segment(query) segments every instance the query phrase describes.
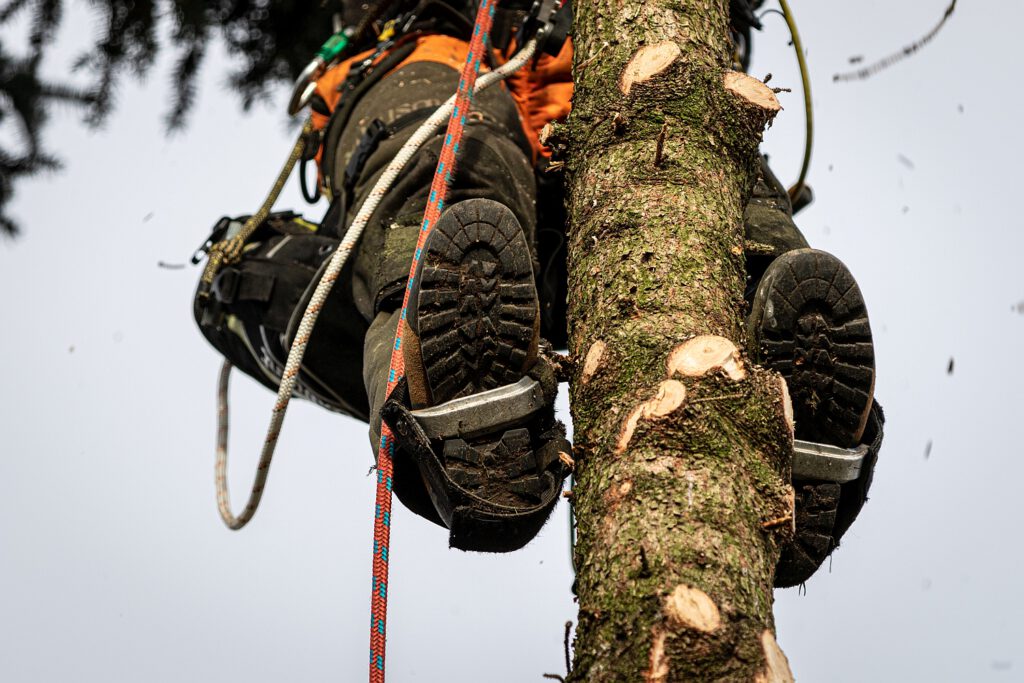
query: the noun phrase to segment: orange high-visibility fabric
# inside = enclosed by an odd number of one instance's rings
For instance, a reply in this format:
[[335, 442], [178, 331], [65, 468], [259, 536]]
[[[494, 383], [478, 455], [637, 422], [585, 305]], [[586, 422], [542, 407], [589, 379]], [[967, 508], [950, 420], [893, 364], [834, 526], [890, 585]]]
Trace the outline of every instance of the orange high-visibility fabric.
[[[542, 55], [534, 68], [525, 68], [511, 75], [504, 83], [511, 93], [519, 111], [522, 128], [533, 150], [534, 163], [538, 158], [550, 156], [550, 150], [540, 144], [538, 134], [547, 123], [564, 119], [570, 111], [573, 86], [571, 70], [572, 56], [572, 42], [568, 39], [558, 56]], [[463, 67], [469, 43], [453, 37], [442, 35], [427, 35], [416, 38], [416, 47], [408, 57], [395, 67], [396, 70], [410, 63], [428, 61], [447, 65], [458, 71]], [[324, 101], [330, 111], [334, 112], [341, 96], [339, 89], [348, 76], [352, 65], [361, 61], [373, 54], [373, 49], [354, 56], [327, 71], [317, 82], [316, 92]], [[326, 127], [329, 117], [312, 111], [311, 117], [315, 131]], [[495, 53], [495, 61], [500, 64], [508, 60], [506, 56]], [[317, 165], [322, 168], [322, 146], [316, 156]], [[488, 69], [482, 63], [480, 72], [485, 73]]]
[[538, 59], [535, 67], [523, 69], [509, 76], [506, 82], [520, 112], [523, 129], [534, 151], [534, 163], [540, 157], [550, 157], [550, 150], [539, 143], [539, 133], [547, 123], [564, 120], [570, 112], [573, 93], [572, 64], [573, 47], [571, 39], [567, 39], [558, 55], [554, 56], [544, 54]]
[[[416, 38], [416, 47], [407, 58], [394, 67], [393, 71], [413, 62], [435, 62], [449, 66], [457, 71], [461, 70], [465, 62], [469, 46], [467, 42], [445, 35], [429, 35]], [[340, 88], [347, 78], [353, 64], [359, 63], [372, 55], [375, 50], [369, 50], [358, 54], [330, 69], [317, 81], [316, 94], [322, 97], [331, 113], [335, 110], [341, 97]], [[325, 129], [330, 117], [313, 112], [311, 116], [314, 130]], [[315, 158], [319, 168], [322, 169], [323, 148], [321, 146]], [[488, 70], [481, 64], [481, 73]], [[319, 181], [323, 183], [322, 170]]]
[[[358, 54], [328, 70], [317, 82], [315, 93], [323, 99], [329, 110], [333, 113], [341, 96], [339, 89], [349, 75], [352, 64], [360, 62], [372, 54], [372, 50]], [[311, 110], [311, 122], [315, 131], [322, 131], [328, 124], [330, 117]], [[323, 145], [321, 144], [315, 157], [318, 169], [320, 169], [318, 183], [322, 188], [324, 184], [322, 159], [323, 155]]]

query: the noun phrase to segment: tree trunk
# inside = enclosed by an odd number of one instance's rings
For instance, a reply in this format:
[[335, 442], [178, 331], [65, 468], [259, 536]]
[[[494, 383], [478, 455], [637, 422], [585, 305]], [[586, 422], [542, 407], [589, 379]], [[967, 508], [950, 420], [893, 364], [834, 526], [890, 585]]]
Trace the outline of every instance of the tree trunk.
[[570, 349], [576, 362], [571, 393], [577, 481], [573, 494], [578, 522], [577, 583], [580, 611], [572, 681], [791, 681], [788, 665], [774, 638], [772, 580], [781, 545], [792, 538], [794, 497], [790, 482], [792, 417], [784, 380], [753, 365], [737, 350], [742, 334], [744, 267], [741, 213], [757, 172], [757, 152], [763, 130], [780, 108], [773, 92], [761, 82], [731, 70], [727, 0], [582, 0], [575, 4], [575, 101], [569, 125], [550, 137], [567, 141], [570, 190]]

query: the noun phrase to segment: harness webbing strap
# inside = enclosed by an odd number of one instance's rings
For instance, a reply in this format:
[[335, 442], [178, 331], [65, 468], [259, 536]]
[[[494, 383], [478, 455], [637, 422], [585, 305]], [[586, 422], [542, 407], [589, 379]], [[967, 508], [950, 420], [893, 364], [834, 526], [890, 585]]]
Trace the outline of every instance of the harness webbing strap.
[[[405, 367], [402, 345], [403, 330], [410, 293], [426, 239], [441, 214], [455, 168], [458, 149], [463, 133], [482, 57], [488, 47], [488, 38], [493, 21], [496, 0], [481, 0], [460, 82], [433, 180], [411, 267], [401, 311], [401, 320], [393, 349], [387, 386], [387, 395], [391, 394], [397, 384], [404, 376]], [[375, 510], [370, 645], [370, 683], [385, 683], [385, 659], [389, 545], [392, 496], [393, 457], [395, 448], [394, 436], [387, 424], [382, 424], [377, 464], [377, 485]]]

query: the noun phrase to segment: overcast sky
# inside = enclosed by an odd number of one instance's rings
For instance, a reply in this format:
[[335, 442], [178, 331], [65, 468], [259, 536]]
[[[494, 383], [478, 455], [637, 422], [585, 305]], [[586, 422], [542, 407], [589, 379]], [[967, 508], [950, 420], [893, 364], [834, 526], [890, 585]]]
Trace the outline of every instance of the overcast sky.
[[[12, 211], [26, 229], [19, 240], [0, 242], [0, 428], [0, 681], [356, 681], [365, 678], [373, 489], [365, 426], [296, 401], [289, 415], [261, 510], [249, 528], [230, 533], [217, 518], [213, 485], [214, 391], [219, 360], [189, 317], [197, 269], [158, 269], [157, 262], [184, 263], [218, 217], [255, 210], [291, 146], [292, 134], [283, 112], [286, 92], [246, 116], [225, 88], [227, 61], [219, 48], [210, 54], [188, 132], [168, 140], [161, 126], [170, 104], [167, 54], [146, 84], [127, 82], [106, 129], [89, 132], [72, 112], [58, 111], [46, 132], [47, 144], [67, 162], [64, 172], [18, 185]], [[878, 59], [934, 26], [947, 0], [815, 2], [792, 0], [812, 65], [818, 135], [810, 178], [818, 200], [797, 219], [813, 245], [840, 255], [861, 281], [876, 337], [878, 393], [889, 420], [870, 503], [829, 564], [805, 588], [777, 592], [778, 637], [800, 681], [1024, 681], [1019, 494], [1024, 468], [1019, 424], [1024, 416], [1024, 232], [1021, 227], [1021, 93], [1014, 68], [1024, 5], [1006, 0], [963, 1], [937, 40], [914, 57], [863, 83], [832, 83], [852, 55]], [[388, 649], [389, 680], [520, 683], [563, 671], [562, 626], [573, 617], [566, 508], [562, 505], [536, 541], [517, 554], [493, 556], [448, 551], [445, 532], [399, 508], [394, 514]], [[774, 74], [773, 85], [794, 87], [765, 145], [785, 183], [799, 168], [803, 123], [797, 73], [780, 17], [767, 16], [767, 32], [756, 39], [754, 75]], [[240, 374], [233, 385], [231, 484], [237, 506], [247, 491], [273, 396]], [[81, 8], [71, 13], [46, 71], [61, 75], [96, 25]], [[278, 206], [304, 207], [293, 183]]]

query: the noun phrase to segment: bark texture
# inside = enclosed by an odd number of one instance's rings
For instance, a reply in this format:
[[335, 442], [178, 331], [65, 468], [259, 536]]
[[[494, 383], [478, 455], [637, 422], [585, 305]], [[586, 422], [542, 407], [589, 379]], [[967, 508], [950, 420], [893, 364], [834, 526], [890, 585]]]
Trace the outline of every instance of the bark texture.
[[779, 108], [773, 92], [758, 80], [731, 71], [727, 0], [583, 0], [575, 4], [575, 100], [569, 124], [548, 134], [567, 145], [570, 188], [570, 350], [576, 362], [571, 397], [575, 439], [578, 593], [580, 609], [572, 681], [790, 681], [787, 663], [774, 638], [772, 580], [779, 549], [793, 533], [793, 491], [789, 484], [792, 425], [785, 383], [778, 376], [751, 365], [741, 351], [744, 271], [741, 212], [755, 179], [760, 136]]

